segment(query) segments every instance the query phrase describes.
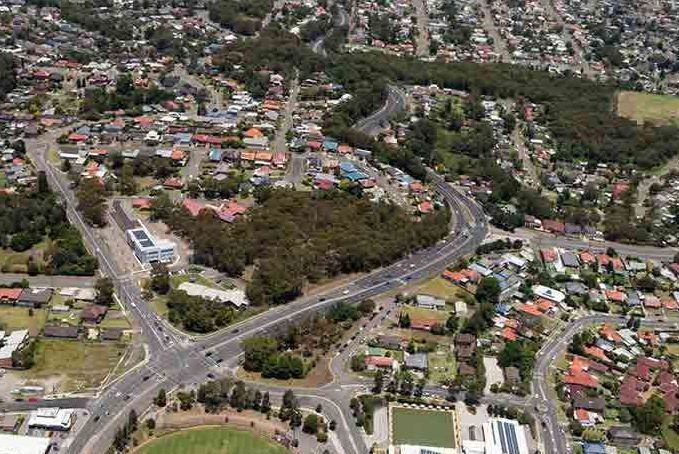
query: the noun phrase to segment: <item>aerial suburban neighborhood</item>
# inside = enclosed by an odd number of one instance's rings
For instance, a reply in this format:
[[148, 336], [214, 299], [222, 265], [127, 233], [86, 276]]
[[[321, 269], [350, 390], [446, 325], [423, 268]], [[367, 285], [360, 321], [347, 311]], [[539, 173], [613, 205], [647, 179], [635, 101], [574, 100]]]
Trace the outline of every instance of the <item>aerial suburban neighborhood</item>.
[[666, 454], [679, 452], [679, 325], [679, 5], [671, 1], [477, 0], [0, 0], [0, 454], [286, 454]]

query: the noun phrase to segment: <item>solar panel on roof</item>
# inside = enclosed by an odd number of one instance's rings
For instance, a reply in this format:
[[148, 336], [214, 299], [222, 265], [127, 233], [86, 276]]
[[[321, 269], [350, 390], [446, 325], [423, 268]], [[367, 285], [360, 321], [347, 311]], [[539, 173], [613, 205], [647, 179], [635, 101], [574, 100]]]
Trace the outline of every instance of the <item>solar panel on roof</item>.
[[509, 454], [507, 448], [507, 446], [504, 431], [503, 423], [499, 420], [497, 424], [500, 441], [502, 452], [504, 454]]

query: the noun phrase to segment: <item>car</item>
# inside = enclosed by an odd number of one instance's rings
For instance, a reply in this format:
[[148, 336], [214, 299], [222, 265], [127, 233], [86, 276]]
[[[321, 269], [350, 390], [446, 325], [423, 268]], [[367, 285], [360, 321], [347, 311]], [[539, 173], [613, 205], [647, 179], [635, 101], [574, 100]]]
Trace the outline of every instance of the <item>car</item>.
[[100, 415], [96, 415], [93, 420], [94, 422], [98, 422], [100, 419]]
[[209, 351], [205, 353], [205, 356], [208, 357], [212, 356], [213, 352], [211, 351]]
[[345, 290], [341, 293], [344, 295], [348, 295], [349, 294], [349, 290]]
[[207, 374], [207, 377], [211, 379], [214, 379], [215, 377], [215, 375], [214, 374], [210, 372], [210, 373]]
[[143, 376], [142, 380], [144, 381], [148, 381], [150, 378], [150, 376], [148, 375], [144, 375], [146, 376]]
[[239, 333], [239, 329], [237, 328], [233, 330], [232, 333], [232, 334], [236, 334]]
[[326, 299], [325, 297], [321, 297], [320, 299], [319, 297], [319, 302], [323, 302], [327, 300]]
[[214, 361], [218, 364], [223, 362], [223, 359], [221, 358], [218, 358]]

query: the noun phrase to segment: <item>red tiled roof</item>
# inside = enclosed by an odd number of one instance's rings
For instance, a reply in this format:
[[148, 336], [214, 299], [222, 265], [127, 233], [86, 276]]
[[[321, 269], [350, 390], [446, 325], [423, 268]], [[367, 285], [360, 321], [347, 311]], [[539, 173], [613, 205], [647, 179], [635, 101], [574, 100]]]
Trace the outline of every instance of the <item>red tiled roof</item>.
[[516, 308], [518, 311], [523, 312], [530, 315], [536, 316], [540, 316], [542, 315], [538, 308], [534, 305], [530, 304], [519, 304]]
[[588, 346], [584, 348], [584, 353], [587, 355], [600, 360], [607, 362], [609, 361], [609, 359], [601, 348], [594, 346]]
[[152, 200], [148, 198], [138, 198], [134, 200], [133, 199], [132, 205], [134, 208], [141, 209], [150, 209], [152, 206]]
[[679, 305], [675, 299], [671, 298], [667, 298], [662, 300], [662, 304], [665, 309], [671, 310], [675, 310], [679, 309]]
[[182, 203], [182, 206], [189, 212], [191, 216], [196, 217], [205, 206], [204, 204], [197, 200], [188, 198], [185, 198]]
[[19, 297], [21, 293], [22, 289], [20, 288], [0, 288], [0, 299], [7, 300], [17, 300]]
[[379, 356], [367, 356], [365, 359], [365, 365], [371, 365], [377, 367], [392, 367], [394, 360], [395, 359], [387, 357]]
[[606, 294], [606, 298], [611, 301], [618, 302], [624, 302], [626, 299], [626, 294], [620, 291], [616, 290], [609, 290], [604, 294]]
[[548, 248], [550, 249], [542, 249], [541, 248], [540, 253], [544, 262], [555, 262], [558, 256], [557, 251], [552, 248]]
[[662, 304], [659, 298], [658, 298], [654, 296], [647, 296], [644, 301], [644, 306], [648, 308], [652, 308], [655, 309], [660, 308]]
[[594, 255], [588, 251], [582, 251], [579, 255], [580, 260], [584, 263], [592, 263], [596, 261], [596, 259]]
[[432, 203], [428, 201], [422, 201], [418, 206], [418, 211], [421, 213], [426, 214], [432, 212], [434, 208]]
[[446, 270], [442, 273], [442, 277], [450, 281], [457, 283], [461, 282], [467, 279], [467, 277], [461, 272], [455, 272], [447, 270]]
[[518, 339], [518, 335], [516, 331], [512, 328], [508, 327], [506, 327], [502, 330], [501, 334], [504, 339], [510, 341], [514, 341]]

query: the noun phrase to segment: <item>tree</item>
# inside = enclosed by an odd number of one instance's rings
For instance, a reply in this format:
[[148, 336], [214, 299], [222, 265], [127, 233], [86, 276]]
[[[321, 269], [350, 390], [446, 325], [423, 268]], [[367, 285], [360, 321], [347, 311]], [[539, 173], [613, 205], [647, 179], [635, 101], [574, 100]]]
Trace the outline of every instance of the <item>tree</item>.
[[382, 392], [384, 380], [384, 376], [382, 371], [378, 370], [375, 375], [374, 378], [374, 383], [373, 388], [372, 390], [374, 394], [379, 394]]
[[105, 190], [103, 185], [97, 178], [84, 178], [80, 183], [76, 195], [78, 202], [77, 210], [81, 211], [86, 221], [93, 226], [102, 227], [106, 224], [105, 214], [106, 208]]
[[253, 337], [243, 341], [244, 357], [244, 361], [243, 366], [245, 370], [258, 372], [262, 371], [266, 362], [278, 352], [278, 342], [276, 339], [268, 337]]
[[43, 194], [49, 192], [49, 188], [47, 180], [47, 177], [44, 171], [40, 171], [38, 174], [37, 187], [37, 192]]
[[158, 393], [157, 395], [154, 399], [154, 404], [159, 407], [165, 407], [167, 403], [167, 399], [166, 392], [164, 388], [161, 388]]
[[260, 410], [261, 412], [266, 414], [270, 412], [271, 408], [270, 401], [270, 396], [268, 391], [266, 392], [265, 392], [262, 398]]
[[169, 271], [166, 264], [161, 263], [153, 264], [151, 271], [151, 288], [156, 292], [163, 295], [168, 293], [171, 287], [170, 284], [170, 280]]
[[476, 290], [476, 299], [481, 303], [488, 303], [497, 304], [499, 300], [499, 296], [501, 292], [500, 285], [496, 278], [492, 277], [484, 277], [479, 283]]
[[302, 430], [304, 433], [311, 434], [315, 434], [318, 432], [319, 424], [319, 417], [313, 413], [306, 416], [303, 423]]
[[60, 168], [62, 172], [66, 173], [70, 172], [70, 171], [72, 167], [71, 162], [67, 159], [63, 159]]
[[114, 288], [113, 283], [111, 279], [107, 277], [101, 277], [103, 278], [98, 278], [95, 284], [95, 288], [96, 294], [95, 303], [106, 306], [112, 306], [114, 302], [113, 296], [114, 294]]
[[399, 314], [398, 324], [400, 328], [409, 328], [411, 324], [411, 320], [409, 315], [407, 312], [403, 312]]
[[127, 433], [131, 435], [132, 434], [138, 429], [138, 417], [136, 411], [133, 409], [131, 409], [128, 415], [128, 418], [126, 426]]
[[133, 166], [129, 163], [124, 163], [121, 169], [120, 174], [119, 180], [120, 186], [120, 192], [124, 195], [132, 195], [136, 194], [137, 190], [137, 185], [134, 176], [134, 170]]
[[651, 396], [643, 406], [631, 408], [632, 418], [633, 423], [637, 430], [645, 434], [655, 434], [659, 431], [664, 419], [666, 409], [664, 400], [660, 397], [656, 395]]
[[372, 299], [367, 299], [360, 302], [358, 306], [358, 310], [364, 315], [368, 315], [374, 311], [375, 309], [375, 303]]

